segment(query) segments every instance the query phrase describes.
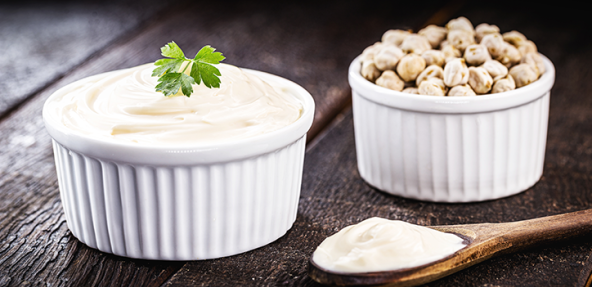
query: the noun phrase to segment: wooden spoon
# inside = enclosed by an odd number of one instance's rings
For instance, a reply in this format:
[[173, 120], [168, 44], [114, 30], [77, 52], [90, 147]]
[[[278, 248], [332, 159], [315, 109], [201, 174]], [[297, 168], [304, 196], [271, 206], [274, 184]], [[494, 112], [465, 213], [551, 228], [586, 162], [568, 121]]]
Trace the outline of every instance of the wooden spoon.
[[446, 276], [498, 255], [510, 253], [529, 247], [540, 245], [592, 233], [592, 209], [522, 221], [505, 223], [492, 223], [440, 226], [431, 226], [430, 228], [444, 232], [455, 234], [465, 239], [466, 247], [447, 257], [437, 261], [417, 267], [387, 271], [359, 273], [350, 273], [330, 271], [319, 266], [310, 258], [308, 268], [308, 275], [319, 283], [344, 286], [359, 285], [378, 285], [387, 284], [391, 286], [414, 286], [430, 282]]

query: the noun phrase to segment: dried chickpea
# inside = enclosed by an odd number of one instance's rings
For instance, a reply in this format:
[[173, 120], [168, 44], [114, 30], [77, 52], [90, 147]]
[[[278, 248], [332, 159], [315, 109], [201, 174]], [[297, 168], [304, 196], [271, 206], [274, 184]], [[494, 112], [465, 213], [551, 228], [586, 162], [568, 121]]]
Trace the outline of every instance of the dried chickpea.
[[431, 46], [427, 38], [423, 36], [421, 36], [417, 34], [412, 34], [407, 37], [403, 41], [400, 46], [402, 50], [406, 53], [413, 53], [420, 54], [426, 51], [431, 49]]
[[488, 34], [483, 37], [480, 43], [480, 44], [485, 46], [492, 57], [496, 57], [500, 54], [503, 47], [504, 41], [501, 35], [499, 34]]
[[366, 54], [370, 53], [373, 54], [378, 50], [385, 44], [381, 42], [375, 42], [373, 45], [369, 46], [363, 50], [362, 54]]
[[441, 96], [445, 96], [446, 92], [446, 88], [442, 80], [438, 78], [431, 78], [429, 79], [421, 82], [421, 83], [418, 88], [418, 92], [420, 95]]
[[446, 44], [442, 46], [441, 45], [441, 50], [444, 56], [445, 61], [446, 63], [450, 60], [452, 59], [461, 57], [461, 51], [454, 47], [454, 46], [450, 44]]
[[411, 35], [411, 32], [406, 30], [392, 29], [385, 32], [382, 37], [382, 42], [386, 44], [390, 44], [394, 45], [399, 46], [407, 36]]
[[452, 87], [449, 91], [447, 96], [453, 97], [464, 96], [476, 96], [476, 94], [469, 85], [465, 84], [464, 85], [460, 85]]
[[475, 36], [478, 43], [480, 43], [483, 37], [488, 34], [499, 34], [500, 32], [499, 28], [495, 25], [491, 25], [484, 23], [482, 23], [475, 27]]
[[368, 60], [373, 61], [374, 59], [374, 55], [380, 50], [383, 45], [384, 44], [380, 42], [376, 42], [376, 43], [364, 49], [362, 53], [362, 61], [364, 61]]
[[506, 76], [508, 73], [508, 68], [496, 60], [488, 60], [479, 67], [481, 67], [488, 71], [488, 72], [492, 78], [495, 78], [499, 76]]
[[507, 67], [510, 67], [518, 63], [521, 59], [521, 55], [517, 48], [514, 46], [506, 42], [502, 43], [502, 47], [500, 53], [494, 58], [497, 60], [501, 63]]
[[415, 94], [419, 94], [418, 88], [414, 87], [408, 87], [402, 90], [403, 93]]
[[521, 55], [523, 56], [529, 53], [536, 53], [539, 51], [533, 41], [528, 40], [521, 45], [517, 47]]
[[419, 31], [418, 30], [418, 34], [425, 37], [429, 42], [432, 48], [435, 49], [439, 46], [442, 41], [446, 38], [447, 33], [447, 29], [443, 27], [441, 27], [434, 25], [429, 25]]
[[524, 64], [519, 64], [513, 67], [509, 70], [509, 74], [513, 77], [517, 88], [525, 86], [537, 80], [537, 73], [533, 67], [529, 64], [523, 63]]
[[456, 30], [462, 30], [468, 32], [473, 36], [475, 33], [475, 31], [471, 22], [465, 17], [458, 17], [460, 18], [450, 20], [446, 25], [446, 27], [449, 31]]
[[449, 87], [465, 84], [468, 82], [469, 72], [464, 60], [465, 59], [458, 58], [450, 61], [445, 65], [444, 72], [444, 77], [443, 77], [445, 85]]
[[394, 71], [391, 70], [387, 70], [383, 72], [381, 76], [376, 79], [376, 84], [379, 86], [387, 88], [393, 90], [398, 91], [402, 91], [404, 87], [405, 84]]
[[525, 55], [522, 58], [520, 63], [525, 63], [531, 65], [536, 71], [539, 76], [543, 74], [546, 70], [543, 59], [542, 58], [538, 53], [529, 53]]
[[435, 65], [442, 67], [444, 65], [445, 61], [444, 53], [442, 51], [436, 50], [430, 50], [423, 52], [421, 55], [424, 59], [426, 62], [426, 66]]
[[447, 35], [447, 39], [449, 43], [462, 52], [468, 46], [475, 43], [474, 35], [464, 30], [451, 30]]
[[491, 59], [491, 57], [486, 47], [482, 45], [478, 44], [474, 44], [469, 46], [465, 49], [464, 57], [467, 64], [477, 66], [475, 65], [480, 65], [487, 61]]
[[493, 87], [491, 91], [492, 94], [497, 93], [513, 90], [516, 88], [515, 82], [512, 76], [508, 74], [508, 75], [502, 77], [502, 76], [495, 78]]
[[474, 91], [478, 94], [485, 94], [491, 90], [493, 83], [493, 79], [485, 69], [480, 67], [469, 67], [469, 78], [468, 83]]
[[361, 63], [363, 64], [365, 62], [369, 61], [373, 62], [374, 54], [370, 53], [366, 53], [368, 54], [362, 54], [361, 57]]
[[522, 87], [536, 81], [545, 70], [544, 60], [538, 53], [535, 43], [527, 39], [521, 32], [513, 31], [501, 34], [498, 26], [481, 22], [476, 28], [465, 16], [448, 21], [445, 27], [430, 25], [415, 33], [410, 30], [388, 30], [382, 35], [382, 40], [365, 49], [361, 56], [361, 73], [363, 77], [383, 87], [407, 93], [443, 96], [472, 96], [488, 93], [498, 93]]
[[522, 45], [523, 43], [527, 41], [527, 38], [521, 33], [517, 31], [513, 30], [514, 31], [507, 32], [503, 34], [502, 33], [503, 40], [517, 47]]
[[420, 73], [416, 80], [416, 85], [419, 86], [422, 82], [431, 78], [436, 78], [443, 79], [443, 75], [444, 71], [440, 66], [434, 65], [430, 65], [424, 70]]
[[378, 52], [374, 55], [374, 61], [377, 68], [382, 71], [389, 70], [394, 70], [396, 66], [399, 61], [405, 54], [399, 47], [392, 45], [383, 45]]
[[379, 77], [381, 73], [375, 65], [374, 61], [368, 60], [370, 61], [363, 61], [362, 64], [361, 73], [363, 77], [372, 82], [373, 82]]
[[429, 81], [435, 84], [436, 84], [442, 88], [445, 92], [445, 94], [448, 90], [448, 88], [444, 83], [442, 78], [434, 77], [428, 79], [425, 81]]
[[407, 82], [414, 81], [420, 73], [424, 70], [426, 66], [425, 61], [421, 56], [413, 53], [404, 56], [399, 62], [396, 69], [397, 72], [402, 79]]

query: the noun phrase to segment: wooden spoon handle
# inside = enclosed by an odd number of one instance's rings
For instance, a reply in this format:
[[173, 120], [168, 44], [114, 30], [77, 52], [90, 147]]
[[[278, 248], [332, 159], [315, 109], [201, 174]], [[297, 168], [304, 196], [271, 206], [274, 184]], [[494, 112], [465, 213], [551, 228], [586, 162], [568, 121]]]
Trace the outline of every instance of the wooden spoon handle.
[[511, 244], [512, 247], [506, 251], [514, 251], [526, 247], [553, 242], [554, 241], [562, 240], [592, 232], [592, 209], [581, 211], [516, 222], [498, 224], [494, 229], [500, 230], [499, 237], [500, 240]]

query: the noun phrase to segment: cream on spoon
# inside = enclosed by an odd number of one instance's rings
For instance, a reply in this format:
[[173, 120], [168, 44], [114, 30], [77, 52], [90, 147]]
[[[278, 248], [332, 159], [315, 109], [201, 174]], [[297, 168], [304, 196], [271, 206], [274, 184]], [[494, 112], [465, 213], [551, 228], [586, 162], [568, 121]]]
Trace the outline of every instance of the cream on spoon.
[[450, 255], [466, 246], [461, 238], [453, 234], [442, 232], [429, 228], [400, 221], [384, 219], [384, 218], [373, 217], [365, 220], [355, 225], [349, 226], [324, 240], [313, 254], [313, 262], [326, 269], [339, 272], [367, 272], [382, 271], [415, 267], [438, 260]]

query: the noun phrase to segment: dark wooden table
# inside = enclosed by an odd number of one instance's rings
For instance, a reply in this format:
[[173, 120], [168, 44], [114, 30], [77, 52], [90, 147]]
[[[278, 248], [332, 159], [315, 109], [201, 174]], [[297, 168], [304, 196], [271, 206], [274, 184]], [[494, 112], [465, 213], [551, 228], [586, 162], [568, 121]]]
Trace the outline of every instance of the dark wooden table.
[[[0, 241], [0, 286], [182, 285], [229, 286], [258, 285], [318, 285], [306, 275], [307, 260], [320, 241], [344, 227], [374, 215], [423, 225], [433, 225], [514, 221], [592, 208], [592, 29], [586, 9], [562, 2], [560, 7], [508, 2], [417, 1], [408, 3], [347, 1], [252, 1], [245, 2], [116, 1], [85, 1], [0, 3]], [[317, 104], [316, 118], [309, 135], [298, 215], [293, 228], [282, 238], [257, 250], [226, 258], [205, 261], [175, 262], [134, 260], [102, 253], [87, 247], [75, 239], [67, 228], [60, 200], [50, 140], [43, 126], [41, 111], [45, 99], [58, 88], [86, 76], [154, 61], [159, 58], [159, 48], [172, 39], [190, 54], [208, 43], [224, 53], [227, 63], [277, 74], [297, 82], [311, 92]], [[351, 60], [389, 28], [417, 29], [430, 23], [441, 24], [462, 15], [468, 17], [475, 25], [484, 22], [498, 25], [502, 31], [518, 30], [537, 43], [539, 50], [554, 62], [557, 76], [552, 92], [547, 146], [543, 177], [535, 186], [520, 194], [499, 200], [462, 204], [443, 204], [414, 201], [378, 192], [363, 181], [357, 172], [350, 101], [351, 94], [345, 73]], [[592, 266], [592, 239], [587, 237], [495, 258], [429, 284], [433, 286], [590, 286]]]

